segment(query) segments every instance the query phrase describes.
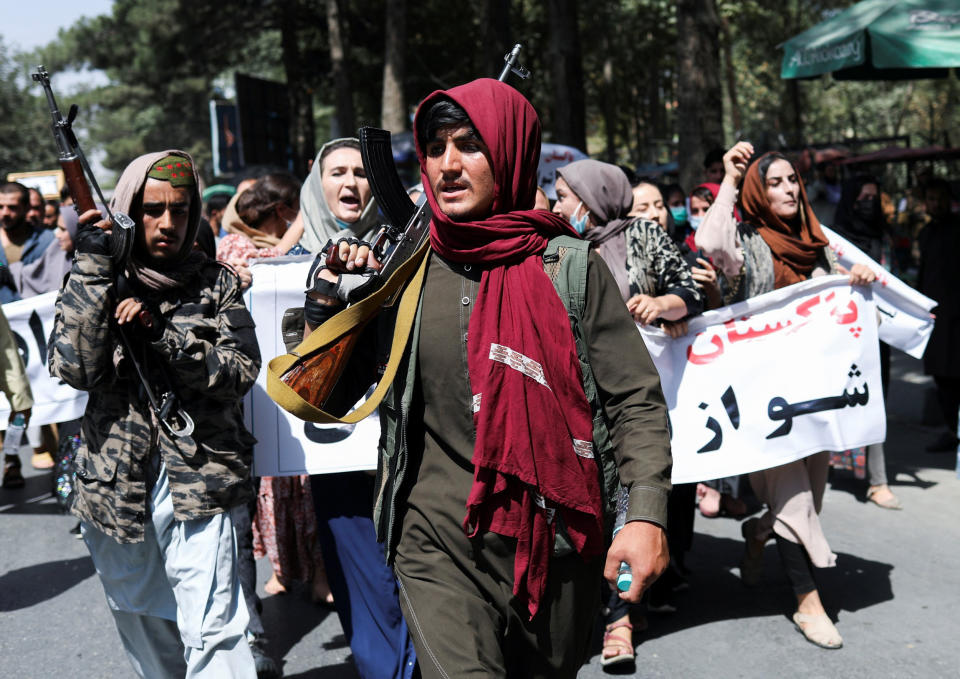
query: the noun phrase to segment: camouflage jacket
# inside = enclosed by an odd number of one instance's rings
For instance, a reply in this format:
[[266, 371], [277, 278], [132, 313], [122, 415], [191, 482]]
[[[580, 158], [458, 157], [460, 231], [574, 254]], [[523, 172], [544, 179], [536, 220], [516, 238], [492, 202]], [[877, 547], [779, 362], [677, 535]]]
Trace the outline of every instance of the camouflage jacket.
[[211, 261], [184, 287], [152, 297], [166, 321], [162, 335], [154, 342], [136, 339], [132, 342], [150, 376], [151, 387], [163, 384], [156, 373], [161, 365], [184, 409], [196, 423], [192, 436], [175, 440], [159, 429], [132, 366], [119, 350], [110, 291], [114, 278], [110, 257], [79, 253], [57, 301], [54, 327], [49, 345], [50, 374], [90, 394], [82, 425], [82, 445], [76, 456], [77, 481], [74, 514], [121, 542], [142, 542], [148, 504], [149, 461], [156, 452], [165, 463], [177, 521], [208, 517], [247, 501], [252, 495], [250, 476], [253, 436], [245, 429], [239, 402], [257, 378], [261, 363], [252, 317], [244, 305], [237, 276], [221, 265]]

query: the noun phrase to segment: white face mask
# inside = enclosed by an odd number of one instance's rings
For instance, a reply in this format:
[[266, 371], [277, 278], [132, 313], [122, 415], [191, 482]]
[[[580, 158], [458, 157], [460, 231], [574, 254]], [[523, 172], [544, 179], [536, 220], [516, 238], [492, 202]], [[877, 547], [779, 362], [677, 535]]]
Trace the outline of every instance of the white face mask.
[[695, 232], [703, 221], [703, 216], [690, 216], [688, 222], [691, 227]]
[[577, 232], [577, 233], [581, 235], [585, 232], [586, 228], [589, 211], [585, 211], [581, 218], [574, 217], [579, 211], [584, 202], [580, 201], [568, 220]]

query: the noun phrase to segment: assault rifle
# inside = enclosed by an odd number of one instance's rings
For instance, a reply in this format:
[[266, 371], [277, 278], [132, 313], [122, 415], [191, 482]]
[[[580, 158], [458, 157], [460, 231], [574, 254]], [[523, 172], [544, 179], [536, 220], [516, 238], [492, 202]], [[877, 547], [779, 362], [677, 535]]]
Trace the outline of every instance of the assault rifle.
[[50, 83], [49, 75], [41, 64], [31, 78], [42, 86], [46, 94], [52, 117], [52, 131], [58, 150], [59, 160], [76, 212], [80, 214], [96, 208], [91, 189], [91, 185], [96, 192], [107, 218], [112, 224], [110, 241], [112, 257], [121, 269], [129, 257], [133, 245], [134, 221], [124, 213], [111, 211], [92, 172], [73, 130], [72, 124], [78, 112], [77, 104], [71, 105], [65, 120], [60, 113]]
[[[432, 212], [424, 196], [415, 204], [403, 188], [394, 162], [390, 131], [365, 126], [358, 131], [362, 160], [372, 192], [386, 220], [371, 244], [371, 252], [382, 265], [378, 271], [363, 271], [364, 282], [348, 292], [348, 300], [356, 304], [323, 325], [345, 328], [324, 334], [325, 343], [318, 343], [313, 336], [285, 356], [277, 357], [270, 363], [268, 373], [268, 392], [281, 406], [303, 419], [318, 422], [339, 421], [320, 410], [339, 378], [365, 326], [384, 308], [395, 304], [404, 288], [403, 283], [414, 271], [414, 256], [422, 251], [429, 234]], [[525, 80], [531, 73], [518, 62], [521, 45], [517, 44], [504, 57], [505, 65], [497, 80], [505, 81], [511, 73]], [[350, 416], [354, 421], [373, 409], [392, 378], [389, 365], [380, 385], [364, 406]], [[343, 274], [347, 271], [338, 256], [338, 243], [331, 243], [326, 250], [325, 265], [332, 271]], [[398, 317], [404, 314], [404, 305], [400, 303]], [[391, 290], [383, 288], [389, 281]]]
[[[132, 250], [136, 225], [129, 216], [122, 212], [110, 209], [73, 131], [72, 124], [78, 112], [77, 104], [71, 105], [66, 120], [60, 113], [51, 86], [48, 72], [40, 65], [32, 78], [44, 88], [52, 116], [52, 131], [58, 150], [60, 164], [78, 216], [89, 210], [101, 209], [94, 202], [91, 184], [99, 198], [102, 208], [111, 224], [110, 235], [110, 254], [118, 273], [115, 289], [130, 290], [123, 273]], [[162, 427], [173, 437], [183, 438], [191, 435], [194, 429], [194, 421], [179, 405], [179, 401], [166, 379], [167, 384], [158, 398], [150, 384], [143, 367], [134, 350], [125, 328], [116, 326], [126, 356], [133, 366], [150, 405]]]
[[[380, 271], [365, 271], [366, 282], [350, 291], [349, 301], [356, 302], [372, 294], [406, 261], [417, 252], [427, 238], [432, 215], [429, 205], [423, 197], [415, 205], [401, 183], [393, 158], [390, 131], [372, 127], [361, 127], [358, 134], [363, 164], [371, 190], [386, 221], [371, 243], [372, 254], [381, 264]], [[505, 65], [498, 78], [503, 83], [512, 72], [524, 80], [531, 74], [517, 61], [522, 44], [517, 44], [504, 57]], [[339, 258], [337, 244], [332, 244], [327, 250], [326, 267], [340, 274], [347, 271]]]

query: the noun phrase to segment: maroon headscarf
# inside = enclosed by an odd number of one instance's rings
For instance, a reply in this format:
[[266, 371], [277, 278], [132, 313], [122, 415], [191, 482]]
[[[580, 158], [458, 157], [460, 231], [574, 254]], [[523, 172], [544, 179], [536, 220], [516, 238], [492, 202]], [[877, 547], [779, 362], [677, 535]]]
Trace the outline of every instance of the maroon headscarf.
[[[517, 538], [513, 592], [535, 616], [545, 588], [559, 514], [575, 547], [585, 560], [599, 555], [603, 548], [600, 487], [597, 464], [593, 458], [591, 410], [583, 390], [580, 366], [566, 309], [543, 268], [542, 253], [551, 237], [576, 234], [565, 219], [544, 210], [533, 210], [541, 139], [540, 122], [531, 104], [513, 88], [493, 79], [482, 79], [445, 91], [434, 92], [420, 104], [413, 127], [438, 99], [447, 98], [463, 108], [490, 151], [496, 193], [490, 216], [474, 222], [453, 222], [440, 211], [426, 172], [422, 171], [423, 186], [434, 215], [431, 227], [431, 247], [440, 255], [454, 262], [480, 264], [484, 269], [468, 331], [468, 369], [474, 401], [475, 445], [473, 459], [475, 474], [463, 526], [469, 537], [486, 531]], [[426, 167], [425, 151], [416, 140], [421, 169]]]

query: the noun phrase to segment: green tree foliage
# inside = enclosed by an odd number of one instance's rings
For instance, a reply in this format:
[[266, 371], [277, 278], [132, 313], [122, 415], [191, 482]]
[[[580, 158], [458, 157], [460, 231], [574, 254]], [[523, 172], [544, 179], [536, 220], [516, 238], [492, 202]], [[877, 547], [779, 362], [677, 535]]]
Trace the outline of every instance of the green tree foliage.
[[[106, 153], [106, 166], [120, 170], [132, 157], [147, 150], [177, 146], [191, 151], [203, 166], [210, 158], [208, 102], [237, 72], [284, 81], [306, 96], [315, 114], [302, 107], [298, 125], [315, 127], [315, 146], [330, 135], [336, 97], [328, 42], [327, 3], [314, 0], [165, 0], [116, 0], [109, 15], [86, 19], [62, 33], [41, 55], [51, 72], [67, 67], [104, 69], [111, 84], [76, 97], [91, 140]], [[845, 83], [824, 79], [797, 83], [779, 80], [782, 42], [851, 4], [853, 0], [716, 0], [721, 22], [724, 144], [743, 138], [767, 148], [864, 137], [910, 134], [914, 144], [945, 143], [960, 123], [957, 79], [903, 83]], [[597, 3], [579, 1], [574, 6], [583, 63], [583, 109], [588, 153], [611, 161], [633, 165], [675, 160], [677, 144], [677, 25], [675, 0], [609, 0]], [[578, 96], [554, 96], [570, 83], [555, 83], [548, 4], [531, 0], [469, 0], [455, 5], [437, 0], [407, 3], [404, 95], [410, 116], [421, 99], [435, 89], [451, 87], [476, 77], [497, 75], [502, 56], [514, 42], [523, 42], [522, 62], [534, 73], [530, 81], [510, 81], [531, 99], [541, 116], [546, 141], [556, 140], [559, 107], [577, 106]], [[356, 125], [378, 125], [381, 117], [386, 0], [353, 0], [339, 2]], [[4, 123], [33, 120], [24, 107], [8, 108], [19, 91], [9, 69], [2, 71]], [[296, 137], [307, 143], [313, 130], [299, 130]]]
[[752, 139], [771, 147], [779, 144], [779, 134], [791, 146], [907, 134], [915, 135], [913, 145], [944, 144], [945, 137], [960, 121], [956, 109], [958, 86], [955, 77], [941, 80], [854, 82], [835, 81], [829, 76], [809, 81], [784, 81], [780, 79], [781, 43], [853, 4], [852, 0], [788, 0], [774, 5], [760, 0], [718, 0], [719, 9], [727, 24], [732, 57], [732, 67], [743, 126], [736, 130], [728, 107], [727, 127], [731, 134]]
[[0, 141], [0, 181], [5, 181], [7, 173], [14, 172], [44, 170], [57, 167], [56, 152], [50, 132], [50, 118], [45, 99], [38, 95], [29, 76], [29, 69], [22, 60], [15, 59], [5, 45], [0, 40]]
[[80, 121], [87, 126], [91, 138], [105, 153], [104, 163], [109, 169], [120, 170], [135, 156], [157, 149], [181, 148], [193, 154], [200, 165], [209, 159], [209, 128], [208, 101], [211, 90], [211, 75], [195, 70], [186, 35], [186, 25], [170, 3], [117, 0], [110, 15], [82, 19], [68, 30], [60, 32], [59, 39], [43, 50], [42, 57], [52, 74], [67, 67], [103, 69], [110, 84], [88, 90], [77, 98], [81, 108]]

